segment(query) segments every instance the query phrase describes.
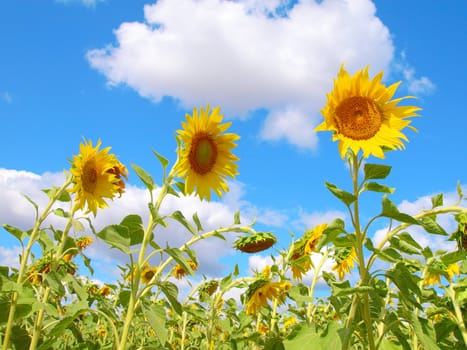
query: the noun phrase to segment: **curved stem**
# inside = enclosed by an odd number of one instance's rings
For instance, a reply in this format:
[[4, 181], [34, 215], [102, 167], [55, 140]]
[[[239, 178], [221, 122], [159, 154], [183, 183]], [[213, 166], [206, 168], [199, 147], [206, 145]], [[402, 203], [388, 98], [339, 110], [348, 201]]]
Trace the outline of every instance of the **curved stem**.
[[[71, 183], [73, 178], [70, 175], [63, 184], [50, 199], [41, 216], [36, 220], [25, 250], [21, 258], [20, 267], [18, 274], [17, 281], [18, 284], [22, 284], [25, 273], [31, 250], [38, 237], [42, 223], [43, 223], [50, 213], [53, 205]], [[18, 298], [18, 293], [13, 291], [11, 302], [4, 338], [2, 349], [7, 350], [8, 349], [15, 315]]]
[[319, 274], [321, 270], [322, 267], [327, 259], [329, 251], [326, 249], [325, 253], [322, 256], [319, 263], [315, 269], [314, 267], [314, 273], [312, 283], [309, 289], [309, 297], [310, 299], [308, 303], [307, 310], [307, 321], [310, 326], [311, 324], [311, 318], [312, 314], [313, 302], [314, 292], [318, 281], [320, 276]]

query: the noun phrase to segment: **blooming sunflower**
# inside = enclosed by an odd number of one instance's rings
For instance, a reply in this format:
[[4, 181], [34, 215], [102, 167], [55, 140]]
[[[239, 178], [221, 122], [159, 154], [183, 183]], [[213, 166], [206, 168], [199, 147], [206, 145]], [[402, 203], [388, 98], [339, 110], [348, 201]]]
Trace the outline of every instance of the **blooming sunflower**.
[[186, 114], [186, 122], [182, 122], [183, 129], [177, 131], [183, 145], [179, 149], [179, 158], [175, 168], [177, 175], [185, 179], [185, 193], [189, 194], [193, 193], [196, 187], [196, 193], [200, 198], [210, 200], [211, 188], [220, 198], [223, 192], [228, 191], [228, 187], [225, 181], [227, 177], [234, 178], [238, 173], [237, 168], [239, 167], [234, 162], [240, 159], [231, 153], [231, 149], [236, 147], [235, 141], [239, 139], [238, 135], [231, 133], [223, 133], [230, 127], [231, 123], [227, 123], [221, 124], [223, 117], [220, 113], [220, 107], [214, 108], [211, 112], [208, 104], [205, 110], [201, 107], [198, 114], [198, 109], [194, 109], [192, 115]]
[[324, 121], [316, 127], [314, 131], [333, 131], [333, 141], [339, 141], [339, 149], [342, 159], [350, 148], [355, 155], [361, 150], [366, 158], [372, 155], [379, 158], [385, 158], [384, 150], [404, 149], [404, 144], [402, 140], [408, 141], [407, 137], [402, 133], [403, 128], [408, 127], [415, 131], [417, 130], [408, 124], [412, 123], [406, 118], [417, 116], [416, 112], [421, 108], [414, 106], [397, 106], [399, 102], [413, 96], [407, 96], [395, 99], [391, 99], [398, 88], [400, 81], [387, 87], [381, 83], [383, 73], [382, 71], [371, 80], [368, 73], [368, 66], [351, 77], [342, 65], [332, 92], [327, 95], [327, 103], [321, 111], [324, 117]]
[[73, 180], [74, 186], [68, 191], [76, 194], [76, 198], [78, 209], [83, 209], [87, 204], [88, 212], [92, 212], [95, 216], [98, 208], [105, 208], [107, 205], [104, 198], [113, 199], [118, 192], [119, 196], [123, 193], [125, 185], [122, 179], [127, 177], [128, 172], [125, 166], [120, 163], [114, 154], [109, 154], [110, 147], [99, 150], [101, 143], [100, 139], [94, 148], [91, 141], [87, 142], [85, 139], [85, 142], [80, 144], [80, 154], [73, 156], [71, 172], [74, 178]]
[[340, 281], [344, 278], [345, 274], [350, 272], [354, 265], [354, 262], [357, 260], [355, 248], [353, 247], [351, 248], [345, 248], [339, 251], [336, 257], [335, 256], [337, 264], [332, 267], [333, 270], [337, 271]]
[[454, 264], [450, 264], [446, 269], [447, 274], [449, 275], [449, 279], [447, 280], [451, 281], [455, 276], [460, 274], [460, 268], [458, 264], [456, 263], [452, 263]]
[[431, 272], [428, 272], [424, 275], [423, 280], [423, 285], [426, 286], [436, 285], [441, 283], [440, 276], [440, 274]]
[[326, 223], [315, 226], [311, 232], [309, 230], [305, 235], [306, 241], [304, 249], [305, 249], [305, 253], [310, 254], [315, 251], [318, 243], [324, 231], [328, 225]]
[[263, 307], [268, 305], [268, 300], [273, 300], [277, 298], [281, 304], [284, 301], [286, 292], [290, 289], [292, 283], [286, 282], [272, 282], [264, 279], [260, 279], [251, 284], [248, 289], [246, 296], [247, 301], [246, 310], [246, 314], [256, 314]]
[[143, 283], [148, 284], [154, 276], [157, 273], [158, 269], [157, 267], [150, 267], [149, 265], [145, 265], [141, 273], [141, 279]]

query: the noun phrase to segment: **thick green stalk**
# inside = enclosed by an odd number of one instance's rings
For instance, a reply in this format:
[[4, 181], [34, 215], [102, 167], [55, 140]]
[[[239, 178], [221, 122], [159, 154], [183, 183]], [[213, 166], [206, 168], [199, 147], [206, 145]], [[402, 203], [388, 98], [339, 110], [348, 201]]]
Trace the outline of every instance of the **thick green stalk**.
[[[364, 286], [368, 284], [368, 280], [369, 275], [366, 267], [364, 255], [364, 242], [366, 233], [361, 231], [359, 215], [359, 177], [358, 179], [360, 165], [360, 161], [354, 153], [351, 164], [353, 187], [353, 193], [355, 197], [355, 201], [353, 204], [353, 222], [356, 238], [355, 245], [355, 249], [357, 257], [360, 277], [360, 285]], [[374, 350], [375, 346], [373, 335], [373, 331], [371, 319], [370, 309], [368, 295], [363, 293], [361, 302], [363, 317], [367, 331], [367, 338], [369, 349]], [[353, 303], [359, 303], [360, 298], [354, 297], [352, 304], [351, 311], [355, 312]], [[353, 318], [353, 314], [348, 317], [347, 327], [352, 326]], [[350, 337], [350, 335], [344, 345], [344, 349], [348, 349]]]
[[[23, 256], [21, 257], [20, 268], [18, 273], [17, 282], [18, 284], [22, 284], [31, 250], [38, 237], [42, 223], [43, 223], [50, 213], [53, 205], [66, 189], [72, 181], [72, 177], [69, 177], [62, 186], [62, 187], [57, 190], [54, 196], [50, 199], [41, 216], [36, 220]], [[18, 293], [13, 291], [11, 302], [3, 344], [2, 350], [8, 350], [14, 319], [18, 298]]]
[[456, 299], [456, 294], [454, 289], [452, 283], [450, 283], [448, 289], [447, 287], [448, 294], [450, 298], [455, 312], [456, 320], [463, 337], [464, 342], [467, 346], [467, 330], [465, 326], [464, 316]]
[[[55, 257], [52, 262], [52, 269], [56, 269], [58, 263], [62, 258], [63, 251], [67, 240], [68, 234], [72, 226], [73, 217], [75, 213], [78, 208], [78, 202], [75, 202], [70, 212], [68, 221], [63, 231], [61, 239]], [[29, 349], [32, 350], [36, 349], [40, 336], [42, 328], [42, 323], [45, 311], [42, 307], [38, 312], [35, 321], [34, 325], [33, 332]], [[47, 303], [50, 293], [50, 288], [46, 286], [42, 300], [43, 305]]]
[[312, 283], [309, 289], [309, 297], [310, 299], [308, 303], [307, 310], [307, 321], [309, 325], [311, 325], [311, 321], [313, 305], [313, 301], [314, 293], [317, 283], [319, 279], [319, 274], [321, 270], [321, 269], [328, 257], [328, 250], [326, 250], [321, 259], [319, 263], [314, 270], [314, 274], [313, 278]]

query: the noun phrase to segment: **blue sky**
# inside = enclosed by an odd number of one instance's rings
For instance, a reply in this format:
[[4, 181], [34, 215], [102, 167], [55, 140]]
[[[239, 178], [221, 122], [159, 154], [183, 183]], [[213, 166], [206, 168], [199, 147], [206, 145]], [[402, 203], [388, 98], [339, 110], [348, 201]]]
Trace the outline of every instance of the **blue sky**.
[[[437, 1], [409, 2], [400, 0], [308, 1], [260, 0], [161, 0], [157, 2], [138, 0], [48, 0], [32, 1], [16, 0], [0, 2], [0, 117], [2, 128], [0, 143], [0, 222], [14, 224], [25, 229], [31, 226], [32, 211], [19, 194], [40, 195], [39, 189], [61, 181], [61, 171], [69, 168], [68, 158], [77, 153], [82, 137], [108, 144], [124, 164], [134, 163], [143, 167], [157, 179], [161, 176], [159, 164], [152, 154], [152, 148], [174, 161], [175, 133], [191, 108], [208, 104], [221, 106], [226, 119], [233, 122], [231, 129], [242, 137], [235, 152], [240, 158], [240, 174], [231, 185], [232, 192], [210, 204], [189, 198], [167, 204], [166, 209], [182, 208], [188, 214], [199, 210], [210, 226], [230, 224], [234, 210], [241, 209], [245, 218], [258, 217], [258, 229], [273, 230], [280, 238], [279, 247], [288, 245], [290, 230], [299, 236], [305, 228], [342, 215], [344, 209], [324, 187], [324, 180], [349, 188], [348, 173], [328, 133], [314, 134], [313, 129], [321, 120], [320, 112], [341, 63], [352, 73], [369, 64], [372, 76], [384, 68], [386, 84], [403, 81], [397, 96], [416, 95], [415, 103], [424, 109], [413, 123], [420, 133], [408, 132], [407, 151], [389, 153], [386, 160], [372, 159], [368, 161], [393, 165], [393, 170], [386, 183], [398, 189], [390, 198], [403, 208], [420, 209], [431, 194], [454, 192], [457, 181], [466, 186], [467, 180], [465, 97], [467, 4], [464, 0], [445, 3]], [[232, 262], [237, 261], [246, 273], [249, 267], [261, 267], [270, 251], [257, 257], [233, 253], [226, 243], [208, 242], [197, 249], [204, 260], [203, 272], [211, 276], [228, 273]], [[131, 172], [127, 194], [97, 216], [97, 226], [119, 222], [124, 214], [136, 212], [144, 216], [144, 193], [135, 174]], [[121, 261], [119, 255], [98, 243], [89, 253], [101, 267]], [[17, 253], [14, 242], [0, 231], [0, 264], [11, 264]], [[379, 211], [379, 197], [367, 196], [363, 216], [367, 218]], [[182, 242], [184, 235], [169, 238], [172, 243]], [[219, 256], [212, 256], [211, 249], [217, 249]]]

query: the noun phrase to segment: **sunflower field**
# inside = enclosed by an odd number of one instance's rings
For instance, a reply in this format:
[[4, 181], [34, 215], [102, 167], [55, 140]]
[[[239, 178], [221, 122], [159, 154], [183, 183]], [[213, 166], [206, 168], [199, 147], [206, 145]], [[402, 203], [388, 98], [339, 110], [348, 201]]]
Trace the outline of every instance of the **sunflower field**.
[[[159, 208], [168, 196], [197, 195], [201, 200], [210, 201], [212, 192], [220, 197], [229, 190], [227, 182], [238, 174], [238, 157], [233, 153], [240, 136], [228, 132], [231, 123], [224, 122], [220, 107], [196, 107], [177, 132], [176, 161], [172, 164], [161, 154], [153, 152], [161, 167], [159, 180], [138, 165], [126, 166], [100, 141], [83, 140], [76, 155], [72, 157], [63, 185], [42, 190], [49, 203], [42, 209], [33, 198], [25, 197], [35, 212], [35, 225], [25, 231], [3, 222], [1, 227], [20, 242], [19, 268], [0, 266], [0, 341], [2, 349], [170, 349], [193, 350], [262, 349], [266, 350], [337, 349], [387, 350], [406, 349], [467, 349], [467, 210], [461, 186], [457, 186], [458, 202], [446, 204], [442, 194], [431, 197], [431, 209], [411, 215], [400, 211], [388, 197], [395, 189], [382, 183], [390, 174], [392, 166], [372, 163], [372, 157], [384, 159], [385, 153], [404, 149], [408, 130], [417, 130], [410, 124], [421, 108], [399, 103], [412, 97], [392, 99], [399, 84], [385, 86], [382, 82], [383, 72], [371, 78], [366, 67], [351, 76], [342, 66], [322, 110], [323, 120], [315, 131], [330, 131], [343, 161], [348, 165], [350, 179], [345, 189], [327, 181], [324, 185], [349, 214], [350, 222], [339, 219], [312, 227], [295, 236], [287, 249], [275, 249], [278, 240], [274, 232], [256, 231], [254, 222], [243, 223], [239, 211], [232, 218], [231, 225], [207, 231], [196, 213], [188, 218], [180, 209], [164, 215]], [[270, 250], [273, 263], [249, 275], [234, 265], [229, 274], [217, 280], [198, 275], [199, 258], [192, 248], [195, 243], [207, 239], [226, 239], [227, 234], [236, 236], [232, 249], [248, 254]], [[93, 220], [115, 197], [125, 197], [125, 185], [131, 169], [147, 190], [150, 199], [147, 204], [148, 220], [131, 213], [101, 230], [94, 229]], [[93, 262], [86, 254], [86, 248], [98, 240], [128, 256], [127, 264], [119, 267], [122, 277], [113, 283], [100, 285], [92, 281]], [[426, 235], [440, 235], [457, 243], [457, 250], [435, 251], [415, 240], [409, 232], [412, 227], [423, 229]], [[161, 227], [169, 230], [174, 221], [183, 226], [192, 237], [178, 246], [169, 246], [154, 231]], [[379, 214], [364, 222], [359, 210], [367, 191], [378, 197]], [[374, 223], [381, 220], [389, 224], [379, 241], [374, 239]], [[183, 297], [174, 281], [196, 279]], [[457, 230], [448, 233], [439, 220], [442, 216], [456, 221]], [[60, 216], [66, 223], [61, 229], [45, 224], [49, 216]], [[323, 296], [316, 293], [318, 281], [329, 287], [329, 295]], [[233, 289], [242, 291], [239, 301], [231, 296]], [[332, 261], [332, 272], [322, 268], [327, 261]], [[304, 283], [305, 273], [312, 276], [311, 282]]]

